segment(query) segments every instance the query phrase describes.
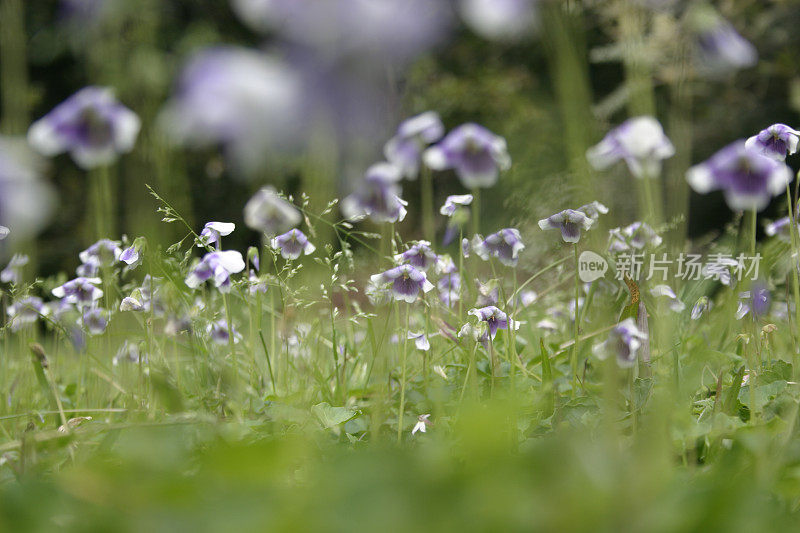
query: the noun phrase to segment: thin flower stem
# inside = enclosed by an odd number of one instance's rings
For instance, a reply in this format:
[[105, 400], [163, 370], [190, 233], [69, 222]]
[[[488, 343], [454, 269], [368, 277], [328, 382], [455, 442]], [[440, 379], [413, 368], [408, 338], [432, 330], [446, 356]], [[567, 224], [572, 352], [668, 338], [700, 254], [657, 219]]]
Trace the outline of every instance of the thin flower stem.
[[479, 234], [480, 228], [480, 189], [476, 188], [472, 190], [473, 200], [471, 205], [472, 211], [471, 215], [472, 221], [473, 235]]
[[789, 183], [786, 184], [788, 214], [790, 223], [791, 247], [792, 247], [791, 262], [793, 293], [795, 305], [795, 317], [793, 341], [793, 353], [794, 357], [793, 366], [795, 373], [795, 378], [798, 374], [798, 339], [800, 324], [800, 277], [797, 266], [798, 254], [800, 252], [798, 231], [796, 218], [792, 203], [792, 197]]
[[423, 234], [428, 242], [434, 243], [435, 237], [435, 225], [434, 188], [431, 170], [424, 165], [421, 171], [421, 200], [422, 220]]
[[577, 381], [578, 365], [579, 317], [580, 281], [578, 272], [579, 260], [577, 243], [573, 245], [575, 265], [575, 307], [573, 321], [574, 325], [573, 329], [574, 337], [574, 343], [572, 349], [570, 362], [572, 385], [572, 397], [576, 395], [578, 385]]
[[408, 335], [410, 320], [410, 310], [409, 306], [406, 306], [406, 314], [405, 329], [406, 330], [399, 332], [405, 336], [402, 344], [402, 351], [401, 358], [402, 362], [401, 393], [398, 417], [397, 438], [398, 443], [402, 442], [403, 422], [404, 418], [405, 400], [405, 394], [407, 374], [407, 355]]

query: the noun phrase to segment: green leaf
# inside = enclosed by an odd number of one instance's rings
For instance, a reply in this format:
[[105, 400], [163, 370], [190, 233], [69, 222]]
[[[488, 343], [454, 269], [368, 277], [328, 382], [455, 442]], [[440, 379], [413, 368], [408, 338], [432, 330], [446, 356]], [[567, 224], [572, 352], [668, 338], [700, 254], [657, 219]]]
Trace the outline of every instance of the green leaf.
[[322, 402], [313, 406], [311, 410], [325, 429], [331, 428], [348, 421], [358, 415], [360, 411], [344, 407], [334, 407], [326, 402]]

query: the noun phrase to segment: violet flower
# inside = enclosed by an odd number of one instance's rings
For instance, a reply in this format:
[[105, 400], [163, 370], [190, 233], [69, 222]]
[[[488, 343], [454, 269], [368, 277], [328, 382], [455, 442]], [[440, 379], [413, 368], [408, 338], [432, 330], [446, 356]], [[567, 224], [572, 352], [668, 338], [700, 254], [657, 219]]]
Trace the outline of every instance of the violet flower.
[[410, 340], [414, 340], [416, 348], [422, 351], [430, 351], [430, 344], [428, 339], [424, 332], [417, 333], [415, 332], [408, 332], [407, 337]]
[[736, 317], [737, 319], [741, 319], [746, 315], [752, 312], [753, 316], [757, 318], [764, 316], [768, 313], [772, 302], [771, 294], [767, 286], [762, 283], [755, 283], [751, 290], [740, 293]]
[[648, 335], [638, 329], [633, 318], [628, 318], [615, 326], [609, 333], [607, 340], [593, 347], [593, 352], [599, 359], [606, 359], [608, 356], [615, 357], [618, 363], [622, 367], [630, 367], [634, 365], [636, 360], [638, 350], [641, 348], [642, 344], [648, 341]]
[[718, 189], [723, 191], [729, 207], [733, 210], [763, 210], [769, 203], [772, 197], [781, 194], [792, 179], [792, 171], [783, 163], [769, 158], [752, 149], [747, 149], [745, 141], [740, 140], [729, 145], [716, 153], [706, 161], [689, 169], [686, 175], [686, 179], [695, 191], [702, 194]]
[[204, 282], [208, 280], [213, 280], [214, 286], [219, 288], [221, 292], [228, 292], [230, 289], [230, 275], [244, 270], [245, 264], [240, 252], [236, 251], [216, 251], [208, 253], [198, 262], [195, 265], [187, 276], [185, 280], [186, 285], [193, 289], [197, 288]]
[[506, 141], [482, 126], [472, 123], [468, 123], [460, 126], [451, 131], [436, 145], [426, 150], [424, 154], [424, 160], [427, 166], [435, 170], [454, 169], [462, 184], [468, 189], [492, 187], [497, 181], [500, 171], [504, 171], [511, 167], [511, 159], [507, 151]]
[[701, 296], [696, 302], [692, 308], [690, 318], [693, 320], [698, 320], [706, 311], [710, 310], [713, 304], [712, 303], [707, 296]]
[[426, 271], [437, 262], [437, 254], [431, 249], [429, 241], [421, 240], [411, 245], [407, 250], [394, 256], [394, 260], [399, 263], [406, 263], [421, 271]]
[[492, 279], [485, 283], [475, 279], [478, 292], [476, 302], [476, 306], [480, 307], [493, 306], [499, 302], [499, 287], [496, 279]]
[[79, 277], [65, 283], [51, 291], [54, 296], [63, 300], [67, 303], [83, 306], [91, 304], [103, 296], [103, 290], [95, 286], [102, 281], [98, 278], [91, 278]]
[[608, 250], [611, 252], [625, 252], [633, 250], [641, 250], [647, 247], [657, 247], [664, 241], [653, 228], [646, 223], [637, 221], [623, 228], [615, 228], [609, 231], [609, 239]]
[[116, 354], [112, 359], [112, 365], [117, 366], [122, 362], [134, 364], [138, 364], [140, 360], [145, 363], [147, 362], [147, 355], [143, 354], [138, 343], [125, 340], [122, 346], [121, 345]]
[[87, 332], [91, 335], [99, 335], [105, 332], [108, 324], [108, 319], [104, 310], [98, 307], [85, 308], [81, 319], [79, 319], [78, 324], [84, 326]]
[[401, 123], [394, 137], [389, 140], [384, 148], [384, 154], [387, 160], [400, 169], [405, 177], [409, 179], [415, 179], [418, 174], [423, 150], [429, 145], [441, 139], [444, 134], [444, 127], [438, 114], [429, 111], [410, 118]]
[[141, 126], [141, 122], [137, 115], [117, 101], [111, 88], [90, 86], [79, 91], [54, 108], [51, 112], [32, 124], [28, 132], [28, 139], [31, 146], [45, 156], [52, 156], [65, 152], [69, 152], [74, 161], [85, 170], [115, 162], [119, 154], [130, 152], [133, 148]]
[[274, 235], [286, 232], [300, 223], [302, 219], [300, 212], [290, 203], [279, 196], [273, 187], [267, 186], [260, 189], [247, 203], [244, 209], [244, 219], [247, 226], [252, 229], [270, 235]]
[[705, 3], [698, 3], [691, 7], [686, 17], [694, 38], [695, 50], [699, 68], [709, 75], [722, 75], [743, 68], [754, 66], [758, 60], [758, 53], [754, 46], [740, 35], [730, 23], [722, 17], [709, 5]]
[[766, 156], [779, 161], [785, 161], [787, 156], [796, 153], [800, 136], [800, 132], [784, 124], [779, 123], [770, 126], [757, 134], [747, 139], [745, 146], [749, 149], [753, 149]]
[[473, 194], [465, 194], [463, 195], [451, 195], [447, 197], [444, 205], [440, 209], [440, 214], [451, 218], [459, 209], [464, 208], [472, 203], [473, 199]]
[[604, 170], [620, 160], [625, 161], [631, 173], [638, 178], [657, 178], [661, 172], [662, 160], [672, 157], [675, 152], [674, 146], [666, 136], [661, 125], [655, 118], [648, 116], [642, 116], [629, 119], [608, 133], [601, 142], [587, 151], [587, 157], [591, 165], [598, 170]]
[[315, 246], [311, 243], [303, 232], [297, 229], [293, 229], [288, 232], [276, 237], [271, 240], [271, 246], [276, 250], [280, 250], [281, 256], [285, 259], [294, 260], [298, 259], [301, 255], [309, 255], [315, 251]]
[[594, 201], [581, 207], [576, 210], [582, 212], [590, 218], [595, 220], [598, 219], [601, 214], [607, 214], [609, 210], [605, 205], [598, 201]]
[[[227, 322], [223, 319], [218, 320], [207, 324], [206, 329], [207, 334], [210, 336], [211, 340], [217, 344], [224, 345], [229, 342], [230, 333]], [[231, 327], [233, 334], [233, 342], [237, 343], [242, 339], [241, 334], [239, 334], [235, 327]]]
[[498, 330], [508, 330], [509, 326], [515, 329], [519, 329], [519, 323], [509, 319], [506, 313], [505, 313], [493, 305], [480, 308], [474, 308], [468, 311], [468, 315], [475, 316], [480, 321], [485, 322], [488, 328], [490, 338], [494, 339]]
[[395, 222], [402, 221], [406, 215], [406, 202], [400, 198], [401, 188], [397, 183], [401, 178], [401, 172], [399, 168], [389, 163], [382, 162], [372, 165], [367, 171], [363, 181], [355, 192], [343, 199], [341, 206], [342, 213], [350, 220], [358, 220], [368, 215], [374, 222]]
[[206, 223], [197, 240], [197, 247], [209, 247], [216, 243], [218, 250], [221, 244], [221, 237], [229, 235], [235, 230], [235, 223], [217, 222], [214, 221]]
[[86, 249], [79, 253], [79, 257], [82, 263], [87, 264], [94, 264], [103, 267], [111, 266], [119, 260], [122, 252], [118, 242], [107, 239], [101, 239]]
[[441, 300], [445, 306], [450, 307], [456, 302], [460, 300], [461, 280], [460, 273], [454, 272], [443, 275], [437, 282], [437, 287], [439, 294]]
[[581, 230], [589, 230], [595, 221], [591, 218], [581, 211], [567, 209], [539, 221], [538, 224], [542, 230], [557, 229], [561, 231], [562, 237], [565, 242], [576, 243], [580, 240]]
[[29, 263], [29, 259], [27, 255], [19, 254], [14, 254], [8, 265], [0, 273], [0, 281], [17, 285], [22, 281], [22, 268]]
[[473, 249], [478, 256], [487, 261], [492, 257], [496, 258], [504, 265], [513, 267], [517, 265], [519, 252], [521, 252], [525, 247], [521, 240], [520, 232], [516, 229], [512, 228], [507, 228], [489, 235], [484, 240], [477, 234], [473, 241]]
[[377, 286], [391, 286], [391, 294], [395, 300], [404, 301], [411, 303], [415, 302], [420, 292], [427, 293], [434, 287], [428, 280], [424, 272], [418, 270], [410, 265], [406, 264], [395, 267], [382, 273], [371, 276], [370, 280]]
[[[774, 222], [767, 224], [764, 231], [767, 236], [778, 236], [778, 238], [786, 242], [791, 242], [791, 230], [790, 232], [791, 222], [790, 217], [787, 216], [774, 221]], [[800, 232], [800, 223], [797, 223], [797, 231]]]
[[29, 296], [16, 300], [7, 307], [6, 312], [9, 318], [10, 324], [12, 331], [18, 331], [26, 326], [35, 322], [45, 311], [44, 304], [41, 298], [34, 296]]

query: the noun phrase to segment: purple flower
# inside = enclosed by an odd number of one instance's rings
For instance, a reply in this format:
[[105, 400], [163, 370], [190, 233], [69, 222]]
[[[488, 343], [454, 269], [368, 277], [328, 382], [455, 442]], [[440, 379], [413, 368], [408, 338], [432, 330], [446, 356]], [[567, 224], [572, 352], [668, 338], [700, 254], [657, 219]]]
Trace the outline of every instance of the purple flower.
[[258, 277], [253, 270], [250, 269], [248, 279], [248, 291], [250, 295], [255, 295], [256, 293], [260, 293], [265, 294], [268, 289], [267, 283], [263, 280]]
[[750, 149], [754, 149], [764, 155], [778, 161], [784, 161], [787, 155], [793, 155], [797, 150], [800, 133], [786, 125], [778, 123], [768, 127], [757, 134], [747, 139], [745, 146]]
[[537, 223], [542, 230], [559, 229], [565, 242], [576, 243], [580, 240], [581, 230], [589, 230], [595, 221], [591, 218], [581, 211], [568, 209], [541, 220]]
[[506, 141], [478, 124], [469, 123], [460, 126], [451, 131], [436, 145], [426, 150], [424, 154], [424, 161], [430, 168], [437, 170], [454, 169], [462, 183], [467, 189], [492, 187], [497, 181], [500, 172], [510, 168], [511, 159], [507, 151]]
[[418, 270], [410, 265], [400, 265], [382, 273], [371, 276], [370, 280], [377, 286], [383, 286], [390, 285], [392, 295], [395, 300], [405, 301], [409, 303], [415, 302], [420, 292], [427, 293], [434, 287], [428, 280], [424, 272]]
[[628, 318], [615, 326], [609, 333], [607, 340], [593, 347], [593, 353], [599, 358], [604, 359], [609, 356], [616, 357], [618, 364], [623, 367], [629, 367], [635, 364], [637, 353], [642, 344], [648, 341], [648, 337], [646, 333], [639, 331], [633, 318]]
[[122, 252], [118, 242], [107, 239], [101, 239], [86, 249], [79, 253], [79, 257], [82, 263], [87, 264], [92, 264], [104, 267], [111, 266], [119, 260]]
[[141, 361], [147, 363], [147, 355], [143, 354], [138, 343], [125, 340], [122, 346], [121, 346], [112, 360], [112, 366], [118, 366], [122, 362], [137, 364]]
[[[209, 323], [206, 328], [207, 333], [215, 343], [223, 345], [228, 343], [230, 334], [227, 322], [223, 319], [219, 319], [219, 320]], [[236, 343], [240, 342], [241, 336], [235, 327], [230, 328], [233, 332], [233, 342]]]
[[91, 278], [79, 277], [51, 290], [52, 294], [70, 304], [87, 305], [103, 297], [103, 290], [95, 286], [102, 281], [98, 278]]
[[439, 140], [444, 134], [444, 127], [438, 114], [434, 112], [424, 112], [401, 123], [395, 136], [388, 141], [384, 148], [384, 154], [387, 160], [400, 169], [405, 177], [409, 179], [415, 179], [418, 174], [422, 152], [428, 145]]
[[590, 218], [595, 220], [598, 219], [601, 214], [607, 214], [609, 210], [606, 206], [598, 201], [594, 201], [581, 207], [576, 210], [582, 212]]
[[723, 18], [709, 5], [705, 3], [698, 3], [689, 10], [687, 16], [688, 24], [693, 34], [695, 43], [695, 51], [700, 69], [710, 75], [720, 75], [743, 68], [754, 66], [758, 60], [758, 54], [754, 46], [740, 35], [728, 21]]
[[[765, 226], [765, 234], [768, 236], [777, 236], [782, 240], [789, 242], [791, 239], [791, 235], [790, 226], [791, 222], [790, 217], [787, 216], [770, 223]], [[799, 232], [800, 230], [800, 222], [796, 225]]]
[[608, 133], [601, 142], [587, 151], [587, 157], [591, 165], [598, 170], [604, 170], [620, 160], [625, 161], [631, 173], [638, 178], [656, 178], [661, 174], [661, 161], [673, 156], [675, 152], [674, 146], [666, 136], [661, 125], [655, 118], [648, 116], [642, 116], [629, 119]]
[[28, 140], [32, 147], [46, 156], [52, 156], [65, 152], [69, 152], [74, 161], [83, 168], [88, 169], [112, 163], [120, 154], [130, 152], [133, 148], [141, 126], [141, 122], [137, 115], [117, 101], [111, 88], [90, 86], [82, 89], [57, 106], [48, 114], [31, 125], [28, 134]]
[[469, 240], [466, 238], [462, 238], [461, 244], [461, 248], [462, 256], [467, 259], [470, 255], [471, 246]]
[[33, 152], [24, 140], [0, 136], [0, 240], [4, 239], [13, 231], [12, 237], [21, 240], [32, 237], [45, 226], [55, 205], [55, 196], [52, 189], [40, 180], [43, 159]]
[[247, 260], [252, 264], [256, 271], [260, 271], [260, 257], [258, 248], [254, 246], [250, 246], [247, 251]]
[[247, 203], [244, 209], [244, 219], [247, 226], [252, 229], [270, 235], [283, 233], [299, 224], [302, 219], [300, 212], [290, 203], [279, 196], [273, 187], [267, 186], [260, 189]]
[[704, 313], [706, 311], [711, 309], [712, 305], [707, 296], [701, 296], [696, 302], [692, 309], [691, 314], [691, 319], [696, 320], [700, 318]]
[[104, 333], [108, 324], [108, 320], [105, 312], [100, 308], [96, 307], [92, 307], [84, 310], [82, 318], [79, 320], [78, 324], [84, 326], [90, 335], [98, 335]]
[[212, 221], [205, 224], [205, 225], [199, 236], [197, 244], [198, 247], [208, 247], [216, 243], [218, 249], [221, 244], [221, 237], [229, 235], [235, 230], [235, 223], [215, 222]]
[[473, 195], [469, 194], [463, 195], [454, 195], [448, 196], [444, 204], [440, 209], [440, 214], [449, 217], [453, 216], [459, 208], [465, 207], [471, 204], [473, 200]]
[[509, 329], [509, 325], [515, 329], [519, 329], [519, 323], [509, 319], [505, 312], [492, 305], [480, 308], [474, 308], [469, 310], [468, 314], [477, 317], [479, 321], [485, 322], [488, 328], [490, 338], [494, 339], [498, 330], [505, 330]]
[[608, 250], [611, 252], [626, 252], [632, 249], [640, 250], [646, 247], [658, 247], [664, 240], [646, 223], [637, 221], [623, 228], [615, 228], [609, 231], [609, 239]]
[[406, 251], [394, 256], [394, 260], [400, 263], [406, 263], [421, 271], [427, 271], [437, 260], [437, 254], [430, 248], [430, 241], [420, 240], [409, 247]]
[[303, 232], [297, 229], [293, 229], [288, 232], [276, 237], [271, 240], [271, 245], [275, 250], [280, 250], [281, 256], [285, 259], [293, 260], [297, 259], [303, 254], [308, 255], [314, 252], [315, 246], [311, 243]]
[[187, 276], [185, 280], [186, 285], [194, 289], [207, 280], [213, 280], [214, 286], [219, 288], [223, 292], [228, 292], [230, 289], [230, 275], [244, 270], [245, 264], [240, 252], [236, 251], [214, 251], [206, 254], [194, 267]]
[[247, 174], [257, 169], [272, 150], [294, 145], [297, 138], [297, 117], [301, 109], [301, 97], [302, 85], [296, 73], [277, 59], [260, 52], [232, 46], [221, 46], [201, 51], [192, 58], [181, 73], [176, 94], [167, 104], [160, 118], [162, 126], [176, 142], [201, 147], [218, 144], [225, 148], [226, 155], [237, 168]]
[[518, 230], [513, 228], [505, 228], [482, 239], [478, 236], [474, 237], [473, 248], [476, 254], [487, 262], [492, 256], [496, 258], [504, 265], [513, 267], [517, 265], [519, 252], [525, 248]]
[[741, 319], [746, 315], [751, 312], [756, 319], [767, 314], [771, 305], [771, 294], [767, 286], [762, 283], [755, 283], [751, 290], [740, 293], [736, 317], [737, 319]]
[[478, 280], [475, 280], [478, 291], [478, 295], [476, 301], [476, 305], [479, 307], [491, 306], [496, 305], [499, 301], [499, 288], [496, 278], [484, 283]]
[[22, 278], [22, 269], [29, 261], [28, 255], [15, 254], [6, 267], [0, 274], [0, 281], [16, 285], [20, 283]]
[[17, 331], [30, 324], [34, 323], [44, 312], [44, 305], [41, 298], [34, 296], [28, 296], [15, 301], [7, 307], [6, 311], [9, 318], [12, 331]]
[[474, 32], [487, 39], [497, 41], [516, 41], [530, 34], [535, 28], [537, 21], [537, 4], [539, 0], [460, 0], [459, 5], [461, 17]]
[[687, 180], [694, 190], [702, 194], [718, 189], [724, 192], [727, 203], [732, 210], [763, 210], [768, 204], [771, 198], [780, 194], [792, 178], [792, 172], [785, 164], [762, 155], [758, 151], [746, 148], [745, 142], [740, 140], [729, 145], [716, 153], [706, 161], [689, 169], [686, 175]]
[[439, 279], [437, 286], [440, 298], [446, 307], [450, 307], [455, 302], [460, 301], [461, 280], [461, 276], [456, 272], [446, 274]]
[[364, 180], [354, 193], [345, 198], [342, 202], [341, 208], [344, 215], [351, 220], [356, 220], [368, 215], [374, 222], [393, 222], [402, 221], [405, 217], [407, 203], [400, 198], [401, 188], [397, 183], [401, 177], [400, 169], [389, 163], [378, 163], [373, 165], [367, 170]]
[[415, 332], [408, 332], [407, 338], [410, 340], [414, 340], [416, 348], [422, 351], [430, 351], [430, 344], [428, 339], [424, 332], [417, 333]]

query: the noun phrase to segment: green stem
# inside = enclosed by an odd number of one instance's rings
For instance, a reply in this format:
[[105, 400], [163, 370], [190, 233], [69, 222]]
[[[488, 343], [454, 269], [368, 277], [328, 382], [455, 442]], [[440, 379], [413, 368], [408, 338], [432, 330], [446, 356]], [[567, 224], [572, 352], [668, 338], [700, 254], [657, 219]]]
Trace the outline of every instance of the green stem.
[[578, 351], [579, 329], [579, 315], [580, 280], [578, 275], [579, 259], [577, 243], [573, 245], [575, 264], [575, 298], [574, 325], [573, 329], [574, 337], [574, 342], [571, 353], [570, 365], [571, 369], [573, 387], [572, 388], [572, 397], [576, 395], [578, 385], [577, 381], [578, 367]]
[[792, 251], [791, 256], [791, 262], [793, 293], [795, 305], [795, 318], [793, 342], [794, 370], [796, 377], [798, 374], [798, 360], [797, 337], [800, 336], [800, 305], [800, 276], [798, 273], [797, 263], [798, 259], [797, 255], [800, 249], [798, 245], [800, 237], [798, 234], [797, 222], [792, 203], [792, 196], [788, 182], [786, 186], [787, 192], [787, 205], [789, 213], [791, 242]]
[[435, 224], [434, 219], [435, 215], [434, 198], [434, 189], [431, 169], [423, 166], [421, 173], [421, 200], [422, 220], [423, 234], [425, 239], [432, 243], [435, 241]]
[[410, 317], [410, 310], [407, 305], [406, 316], [405, 329], [400, 332], [404, 337], [402, 345], [402, 352], [401, 356], [402, 364], [401, 393], [398, 417], [397, 438], [398, 443], [402, 442], [403, 422], [404, 418], [405, 400], [405, 394], [407, 375], [407, 354], [408, 336]]
[[473, 201], [471, 205], [472, 210], [471, 215], [472, 221], [473, 235], [479, 234], [480, 228], [480, 189], [476, 188], [472, 192], [473, 197]]

